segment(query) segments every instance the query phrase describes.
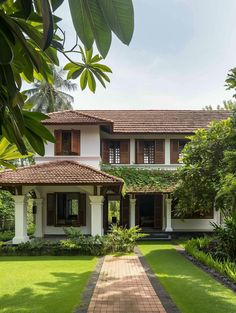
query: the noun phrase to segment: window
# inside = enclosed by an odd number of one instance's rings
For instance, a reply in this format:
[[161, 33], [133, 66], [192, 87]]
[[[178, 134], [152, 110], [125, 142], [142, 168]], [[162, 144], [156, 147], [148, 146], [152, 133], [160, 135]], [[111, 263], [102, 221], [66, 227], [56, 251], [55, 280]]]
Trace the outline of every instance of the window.
[[179, 159], [179, 163], [182, 163], [182, 159], [181, 161], [182, 157], [182, 149], [183, 151], [185, 144], [186, 146], [187, 140], [179, 140], [178, 145], [178, 149]]
[[62, 155], [69, 155], [73, 154], [71, 152], [71, 132], [69, 131], [63, 131], [62, 134]]
[[109, 151], [109, 163], [118, 164], [120, 163], [120, 142], [118, 141], [112, 141], [110, 142]]
[[56, 224], [59, 225], [72, 225], [77, 226], [79, 223], [79, 193], [56, 193], [56, 204], [57, 202], [56, 211]]
[[155, 162], [155, 141], [144, 141], [144, 164], [154, 164]]
[[55, 130], [54, 134], [55, 136], [56, 141], [55, 146], [55, 155], [80, 155], [80, 131], [78, 130]]

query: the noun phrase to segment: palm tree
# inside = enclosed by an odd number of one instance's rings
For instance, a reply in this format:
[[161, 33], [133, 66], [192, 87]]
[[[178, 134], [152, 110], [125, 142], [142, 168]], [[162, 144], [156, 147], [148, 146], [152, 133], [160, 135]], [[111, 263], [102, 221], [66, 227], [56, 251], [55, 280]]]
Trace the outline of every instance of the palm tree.
[[44, 79], [42, 80], [35, 80], [34, 85], [33, 83], [33, 88], [25, 91], [25, 93], [28, 97], [27, 103], [33, 103], [32, 111], [36, 111], [46, 113], [71, 109], [73, 109], [71, 103], [73, 103], [74, 99], [72, 96], [64, 91], [62, 90], [75, 91], [77, 88], [77, 84], [71, 82], [70, 80], [64, 79], [66, 72], [62, 69], [54, 66], [52, 70], [53, 72], [53, 81], [54, 82], [50, 83]]

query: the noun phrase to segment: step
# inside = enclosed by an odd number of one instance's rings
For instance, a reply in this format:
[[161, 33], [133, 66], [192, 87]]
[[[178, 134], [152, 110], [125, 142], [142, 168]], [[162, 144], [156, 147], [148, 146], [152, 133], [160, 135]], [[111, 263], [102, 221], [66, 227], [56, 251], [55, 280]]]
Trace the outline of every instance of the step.
[[148, 241], [154, 241], [161, 240], [170, 241], [172, 238], [170, 234], [164, 233], [149, 233], [148, 236], [147, 236], [143, 238], [141, 238], [141, 240]]

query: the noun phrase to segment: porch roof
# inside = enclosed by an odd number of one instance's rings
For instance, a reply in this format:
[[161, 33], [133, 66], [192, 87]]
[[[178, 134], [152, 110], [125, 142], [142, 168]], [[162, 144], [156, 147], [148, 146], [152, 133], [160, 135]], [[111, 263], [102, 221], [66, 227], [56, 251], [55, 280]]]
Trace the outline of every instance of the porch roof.
[[89, 166], [81, 164], [75, 161], [64, 160], [62, 161], [45, 162], [43, 163], [29, 166], [17, 168], [16, 170], [5, 170], [0, 173], [0, 185], [5, 186], [28, 185], [103, 185], [114, 185], [123, 186], [123, 180], [114, 176], [95, 169]]

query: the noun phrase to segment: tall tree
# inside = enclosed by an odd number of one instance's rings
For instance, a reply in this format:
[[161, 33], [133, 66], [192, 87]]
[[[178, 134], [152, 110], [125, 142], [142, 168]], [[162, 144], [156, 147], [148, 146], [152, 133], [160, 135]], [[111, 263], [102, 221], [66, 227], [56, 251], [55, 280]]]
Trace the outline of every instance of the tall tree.
[[77, 88], [77, 84], [71, 82], [71, 80], [63, 79], [66, 73], [63, 69], [53, 66], [52, 72], [53, 74], [53, 81], [49, 83], [46, 79], [40, 80], [36, 80], [33, 85], [33, 88], [26, 90], [25, 93], [28, 97], [27, 101], [33, 105], [32, 110], [38, 112], [47, 113], [64, 110], [73, 109], [72, 105], [74, 98], [69, 94], [64, 91], [75, 91]]

